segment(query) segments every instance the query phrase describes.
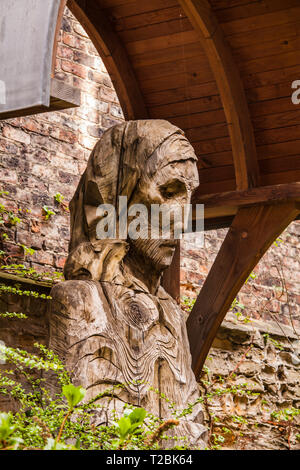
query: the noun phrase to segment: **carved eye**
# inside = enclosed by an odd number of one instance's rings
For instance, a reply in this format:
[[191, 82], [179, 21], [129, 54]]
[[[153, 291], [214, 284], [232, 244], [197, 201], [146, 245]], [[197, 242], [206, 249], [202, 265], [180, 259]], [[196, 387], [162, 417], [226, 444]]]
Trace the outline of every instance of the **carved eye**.
[[164, 193], [164, 197], [168, 199], [171, 199], [174, 195], [175, 194], [177, 193], [175, 192], [169, 191], [165, 191]]
[[185, 194], [186, 194], [186, 188], [185, 184], [181, 181], [176, 179], [168, 182], [160, 187], [160, 192], [164, 199], [171, 199], [177, 196], [181, 196]]

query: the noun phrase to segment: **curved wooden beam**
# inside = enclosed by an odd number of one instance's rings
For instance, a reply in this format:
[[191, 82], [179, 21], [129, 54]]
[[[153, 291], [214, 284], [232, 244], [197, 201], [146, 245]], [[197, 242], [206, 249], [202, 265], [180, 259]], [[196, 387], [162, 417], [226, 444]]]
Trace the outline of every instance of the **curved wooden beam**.
[[212, 267], [208, 275], [187, 321], [187, 327], [192, 357], [192, 366], [196, 376], [199, 376], [208, 353], [218, 329], [233, 301], [242, 286], [255, 266], [272, 243], [280, 234], [297, 216], [300, 212], [299, 202], [288, 202], [279, 204], [265, 205], [260, 205], [239, 209], [230, 228]]
[[148, 114], [140, 88], [131, 65], [125, 48], [117, 35], [114, 31], [110, 21], [105, 15], [101, 7], [101, 2], [94, 0], [69, 0], [67, 5], [86, 31], [96, 48], [103, 61], [113, 83], [126, 119], [144, 119], [148, 117]]
[[235, 170], [236, 182], [237, 190], [245, 190], [258, 185], [259, 175], [257, 160], [255, 140], [247, 102], [243, 87], [237, 67], [232, 56], [231, 50], [224, 36], [220, 26], [207, 0], [178, 0], [184, 10], [195, 30], [198, 32], [209, 61], [217, 83], [222, 101], [230, 134]]

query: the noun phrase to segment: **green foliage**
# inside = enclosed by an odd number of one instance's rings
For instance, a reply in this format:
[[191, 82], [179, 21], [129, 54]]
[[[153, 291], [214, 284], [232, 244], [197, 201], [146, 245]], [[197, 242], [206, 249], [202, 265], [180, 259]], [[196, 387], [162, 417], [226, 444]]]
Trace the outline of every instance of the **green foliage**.
[[55, 214], [55, 212], [54, 212], [45, 205], [43, 207], [43, 211], [45, 220], [49, 220], [53, 214], [54, 216]]
[[46, 300], [50, 300], [52, 297], [45, 294], [42, 294], [35, 291], [29, 290], [23, 290], [17, 285], [14, 287], [6, 285], [2, 283], [0, 283], [0, 297], [3, 293], [7, 294], [7, 293], [21, 296], [25, 296], [29, 297], [38, 298]]
[[8, 212], [8, 216], [10, 225], [14, 226], [20, 223], [21, 222], [20, 218], [16, 216], [13, 212]]
[[284, 350], [284, 346], [278, 341], [273, 338], [272, 339], [268, 333], [264, 334], [263, 335], [266, 345], [268, 341], [274, 345], [276, 349], [280, 350]]
[[1, 318], [16, 319], [25, 319], [29, 318], [24, 314], [22, 313], [10, 312], [6, 312], [4, 313], [0, 313], [0, 320]]
[[196, 300], [195, 298], [191, 298], [187, 296], [182, 296], [181, 301], [181, 306], [185, 311], [190, 312], [192, 309], [194, 305]]
[[30, 248], [23, 244], [18, 243], [19, 246], [22, 247], [25, 256], [28, 255], [33, 255], [35, 252], [36, 251], [32, 248]]
[[142, 408], [137, 408], [132, 411], [128, 411], [124, 413], [125, 415], [117, 422], [116, 427], [116, 431], [119, 436], [119, 440], [115, 441], [113, 445], [118, 448], [123, 446], [124, 441], [128, 439], [130, 435], [132, 436], [138, 434], [142, 432], [141, 426], [142, 426], [146, 417], [146, 411]]
[[15, 430], [15, 426], [12, 425], [12, 415], [9, 413], [0, 413], [0, 441], [5, 441], [10, 437], [8, 436], [12, 435]]
[[[136, 408], [124, 403], [123, 415], [119, 416], [113, 411], [110, 417], [110, 424], [95, 426], [94, 421], [97, 414], [107, 403], [103, 405], [100, 400], [110, 400], [114, 395], [116, 387], [104, 391], [92, 400], [84, 402], [85, 390], [81, 387], [76, 387], [71, 384], [70, 377], [58, 357], [44, 346], [36, 343], [39, 355], [29, 353], [23, 350], [2, 346], [1, 349], [7, 364], [11, 364], [11, 368], [0, 372], [0, 394], [9, 395], [20, 405], [17, 413], [3, 413], [3, 436], [0, 440], [0, 449], [14, 448], [27, 449], [61, 450], [94, 449], [102, 450], [117, 449], [158, 449], [160, 441], [169, 438], [162, 432], [167, 430], [172, 426], [178, 424], [173, 420], [165, 422], [148, 413], [142, 408]], [[47, 377], [50, 373], [52, 386], [55, 377], [57, 394], [51, 394], [47, 387]]]
[[[247, 324], [245, 323], [250, 323], [251, 321], [250, 317], [248, 315], [244, 315], [243, 312], [245, 309], [245, 305], [240, 302], [239, 302], [237, 298], [235, 298], [231, 305], [230, 311], [235, 315], [238, 321]], [[246, 282], [247, 282], [249, 278], [248, 278]], [[252, 275], [248, 276], [251, 277], [251, 276]]]
[[75, 406], [79, 403], [81, 402], [84, 397], [86, 392], [84, 388], [80, 387], [76, 387], [72, 384], [67, 384], [69, 385], [64, 385], [62, 389], [62, 393], [67, 399], [70, 411], [73, 411]]
[[300, 415], [300, 410], [293, 407], [289, 408], [285, 408], [277, 411], [273, 411], [271, 414], [271, 418], [272, 418], [277, 421], [293, 421], [296, 417]]
[[11, 413], [0, 413], [0, 450], [1, 448], [12, 449], [17, 449], [19, 444], [22, 442], [22, 439], [18, 438], [14, 436], [13, 435], [16, 429], [15, 425], [13, 425], [13, 417]]
[[64, 196], [58, 192], [58, 193], [55, 194], [54, 198], [57, 203], [61, 204], [63, 202], [64, 198]]
[[22, 264], [6, 264], [1, 266], [0, 265], [0, 269], [20, 277], [28, 278], [39, 281], [48, 281], [50, 286], [53, 281], [63, 279], [63, 273], [59, 272], [38, 272], [32, 267], [28, 268]]

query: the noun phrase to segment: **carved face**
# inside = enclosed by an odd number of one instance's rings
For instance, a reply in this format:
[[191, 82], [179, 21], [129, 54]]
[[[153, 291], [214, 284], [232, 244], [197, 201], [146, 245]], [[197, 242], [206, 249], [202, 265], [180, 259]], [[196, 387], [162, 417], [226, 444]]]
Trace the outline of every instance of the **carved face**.
[[[171, 237], [167, 239], [138, 238], [137, 240], [128, 239], [131, 250], [143, 258], [146, 263], [152, 265], [156, 271], [161, 271], [170, 265], [173, 257], [176, 246], [178, 240], [174, 239], [174, 227], [183, 231], [184, 225], [183, 216], [178, 222], [172, 215], [172, 209], [177, 208], [178, 212], [183, 215], [183, 206], [190, 203], [192, 193], [199, 183], [198, 176], [198, 172], [193, 149], [184, 137], [171, 137], [160, 146], [154, 153], [149, 160], [145, 169], [145, 173], [138, 186], [130, 203], [139, 204], [144, 204], [148, 209], [148, 213], [151, 214], [151, 205], [155, 204], [164, 205], [165, 209], [171, 213]], [[151, 224], [149, 219], [148, 230], [149, 235], [151, 232]], [[160, 216], [159, 228], [162, 229], [162, 221]]]

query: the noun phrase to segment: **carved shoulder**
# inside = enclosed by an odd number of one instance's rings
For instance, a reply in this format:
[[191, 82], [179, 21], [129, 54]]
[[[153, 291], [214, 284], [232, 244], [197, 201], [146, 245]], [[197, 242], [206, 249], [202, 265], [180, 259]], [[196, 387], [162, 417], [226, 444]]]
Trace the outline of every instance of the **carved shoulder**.
[[51, 299], [50, 315], [57, 315], [62, 316], [71, 320], [84, 321], [88, 323], [92, 323], [98, 320], [102, 317], [102, 322], [105, 316], [105, 306], [106, 302], [101, 287], [98, 282], [94, 281], [78, 280], [70, 280], [58, 284], [52, 288], [51, 293], [52, 301]]

